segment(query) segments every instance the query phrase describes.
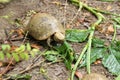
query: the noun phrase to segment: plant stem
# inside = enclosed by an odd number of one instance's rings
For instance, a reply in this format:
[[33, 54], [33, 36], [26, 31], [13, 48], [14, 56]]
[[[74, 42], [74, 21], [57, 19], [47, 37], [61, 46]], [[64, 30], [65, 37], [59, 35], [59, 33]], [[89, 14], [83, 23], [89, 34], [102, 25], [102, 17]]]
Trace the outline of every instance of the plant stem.
[[92, 26], [91, 24], [91, 29], [92, 29], [91, 33], [90, 33], [88, 41], [82, 52], [77, 61], [73, 69], [72, 73], [71, 80], [73, 80], [74, 76], [74, 74], [80, 61], [83, 56], [83, 55], [87, 49], [87, 72], [90, 73], [90, 60], [91, 46], [93, 37], [95, 29], [96, 26], [99, 25], [104, 18], [105, 17], [101, 14], [97, 12], [91, 7], [90, 7], [83, 3], [77, 0], [71, 0], [71, 2], [78, 6], [81, 5], [85, 8], [96, 16], [98, 20], [94, 23], [93, 24]]
[[88, 47], [88, 44], [86, 44], [79, 57], [73, 68], [72, 73], [71, 80], [73, 80], [74, 76], [76, 70], [78, 65], [79, 65], [79, 63], [81, 60]]
[[115, 40], [117, 32], [116, 29], [116, 23], [113, 23], [114, 27], [114, 32], [112, 40], [113, 42]]

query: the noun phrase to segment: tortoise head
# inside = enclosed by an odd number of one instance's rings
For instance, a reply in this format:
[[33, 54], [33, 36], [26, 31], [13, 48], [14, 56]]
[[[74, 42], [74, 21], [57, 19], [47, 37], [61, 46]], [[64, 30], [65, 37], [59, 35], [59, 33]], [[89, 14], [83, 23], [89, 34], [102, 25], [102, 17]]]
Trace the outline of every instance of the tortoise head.
[[63, 42], [65, 39], [65, 35], [64, 34], [60, 32], [56, 32], [56, 34], [55, 32], [53, 37], [56, 42]]

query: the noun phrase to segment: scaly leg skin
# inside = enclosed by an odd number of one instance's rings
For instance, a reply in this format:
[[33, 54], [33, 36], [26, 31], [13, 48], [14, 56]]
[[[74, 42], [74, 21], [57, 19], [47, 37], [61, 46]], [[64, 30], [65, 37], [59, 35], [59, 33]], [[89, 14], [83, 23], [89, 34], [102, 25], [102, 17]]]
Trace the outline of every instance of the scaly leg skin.
[[52, 48], [52, 45], [50, 44], [52, 40], [50, 36], [47, 40], [47, 43], [50, 48]]

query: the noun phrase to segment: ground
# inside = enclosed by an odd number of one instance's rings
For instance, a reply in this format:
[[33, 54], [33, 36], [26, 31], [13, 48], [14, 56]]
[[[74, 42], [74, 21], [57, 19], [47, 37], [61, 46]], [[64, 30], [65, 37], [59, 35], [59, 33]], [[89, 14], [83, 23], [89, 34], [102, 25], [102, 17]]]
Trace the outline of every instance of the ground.
[[[48, 13], [54, 16], [63, 24], [66, 29], [68, 28], [87, 29], [96, 19], [96, 17], [94, 16], [88, 11], [84, 9], [82, 9], [79, 13], [78, 11], [78, 7], [75, 6], [68, 1], [67, 3], [65, 0], [14, 0], [9, 3], [5, 4], [0, 4], [0, 16], [4, 16], [5, 17], [0, 17], [0, 40], [1, 38], [0, 42], [3, 43], [3, 41], [5, 42], [7, 36], [6, 36], [5, 31], [6, 29], [9, 31], [16, 28], [19, 28], [14, 22], [16, 19], [25, 17], [28, 11], [33, 10], [37, 12], [43, 12]], [[61, 63], [50, 64], [46, 62], [46, 63], [43, 64], [25, 73], [29, 73], [32, 77], [31, 80], [68, 80], [68, 77], [70, 77], [70, 71], [66, 69], [64, 63], [59, 62]], [[120, 11], [119, 2], [115, 1], [116, 2], [102, 2], [99, 0], [80, 0], [90, 6], [103, 10], [109, 11], [113, 13], [118, 13], [119, 15]], [[100, 64], [93, 64], [91, 67], [91, 71], [93, 72], [100, 73], [104, 75], [110, 79], [108, 80], [114, 80], [114, 76], [110, 73]], [[30, 60], [26, 61], [22, 61], [18, 63], [15, 65], [13, 70], [11, 70], [6, 74], [15, 74], [25, 69], [28, 65], [32, 63], [32, 61], [36, 58], [31, 58]], [[84, 43], [71, 43], [71, 45], [76, 53], [80, 53], [83, 47]], [[99, 37], [105, 39], [106, 41], [111, 40], [111, 36], [107, 36], [103, 33], [101, 33], [96, 30], [95, 35], [97, 37]], [[106, 24], [110, 24], [111, 22], [112, 21], [108, 19], [112, 16], [104, 15], [108, 18], [107, 19], [101, 26], [105, 25]], [[22, 41], [20, 40], [18, 41], [13, 41], [12, 44], [16, 45], [20, 45]], [[40, 68], [44, 68], [46, 72], [47, 75], [40, 73]], [[86, 70], [84, 68], [79, 70], [81, 73], [86, 74]], [[40, 62], [40, 61], [44, 60], [41, 56], [37, 61], [36, 63]], [[86, 20], [83, 22], [78, 22], [84, 18]], [[77, 17], [74, 19], [72, 18], [74, 18], [77, 13]], [[5, 18], [6, 14], [9, 18]], [[38, 45], [42, 46], [42, 45], [38, 43]], [[43, 46], [42, 49], [45, 49]], [[103, 27], [107, 27], [109, 26], [105, 26]], [[21, 25], [20, 27], [22, 27]]]

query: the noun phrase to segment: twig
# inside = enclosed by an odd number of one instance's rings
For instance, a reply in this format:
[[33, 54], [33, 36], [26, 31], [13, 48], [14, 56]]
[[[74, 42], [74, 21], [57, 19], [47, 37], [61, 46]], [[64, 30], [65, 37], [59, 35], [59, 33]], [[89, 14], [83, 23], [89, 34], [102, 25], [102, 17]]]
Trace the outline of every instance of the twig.
[[39, 67], [41, 63], [45, 61], [45, 60], [42, 61], [36, 64], [35, 65], [36, 60], [37, 62], [38, 60], [41, 56], [39, 53], [39, 56], [32, 61], [32, 64], [31, 64], [24, 70], [19, 73], [20, 74], [22, 74], [33, 68], [38, 66], [39, 64]]
[[28, 33], [28, 30], [25, 35], [24, 40], [21, 42], [24, 43], [27, 37]]
[[65, 19], [64, 23], [64, 27], [65, 29], [66, 21], [66, 12], [67, 4], [67, 0], [65, 0], [65, 4], [64, 11], [64, 19]]
[[36, 67], [41, 66], [39, 65], [45, 61], [44, 59], [43, 61], [41, 61], [36, 64], [32, 66], [28, 66], [25, 70], [22, 71], [18, 74], [22, 74]]
[[76, 18], [81, 10], [83, 6], [79, 4], [79, 8], [76, 14], [72, 19], [70, 22], [71, 25], [72, 23]]
[[9, 63], [5, 69], [1, 74], [2, 76], [5, 72], [6, 74], [6, 72], [12, 63], [13, 59], [13, 57], [12, 57]]

